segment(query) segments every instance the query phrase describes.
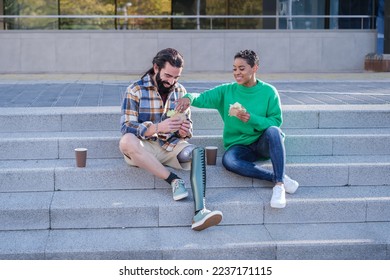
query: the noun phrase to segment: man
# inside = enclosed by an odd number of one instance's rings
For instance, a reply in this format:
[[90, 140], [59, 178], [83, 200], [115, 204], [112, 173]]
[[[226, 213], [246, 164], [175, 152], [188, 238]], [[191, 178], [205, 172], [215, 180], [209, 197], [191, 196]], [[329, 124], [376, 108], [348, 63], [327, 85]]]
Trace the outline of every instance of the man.
[[182, 113], [178, 113], [174, 111], [176, 100], [184, 96], [186, 92], [185, 88], [177, 82], [183, 69], [184, 59], [176, 49], [169, 48], [161, 50], [153, 59], [152, 66], [140, 79], [129, 86], [122, 104], [121, 130], [122, 134], [119, 147], [124, 156], [126, 162], [130, 165], [142, 168], [171, 184], [174, 200], [185, 199], [188, 195], [184, 181], [174, 173], [169, 171], [166, 166], [178, 169], [191, 170], [191, 185], [194, 197], [195, 213], [192, 223], [192, 229], [199, 231], [218, 224], [222, 219], [222, 213], [218, 211], [211, 211], [205, 208], [206, 175], [204, 155], [204, 149], [190, 144], [186, 140], [192, 137], [192, 123], [189, 109]]

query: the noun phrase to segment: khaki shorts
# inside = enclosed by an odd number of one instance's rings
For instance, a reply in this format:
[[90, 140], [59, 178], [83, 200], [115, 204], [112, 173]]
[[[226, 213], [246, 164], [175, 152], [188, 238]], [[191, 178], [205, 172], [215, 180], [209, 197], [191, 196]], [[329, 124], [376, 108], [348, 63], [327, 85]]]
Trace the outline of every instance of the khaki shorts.
[[[173, 168], [178, 169], [190, 170], [191, 166], [191, 162], [187, 162], [181, 163], [178, 161], [177, 156], [186, 146], [191, 145], [185, 141], [181, 141], [175, 146], [173, 150], [169, 152], [165, 150], [159, 145], [158, 141], [152, 141], [140, 140], [141, 144], [146, 150], [157, 158], [162, 164]], [[125, 158], [126, 163], [132, 166], [136, 166], [132, 160], [132, 159], [124, 155], [124, 160]]]

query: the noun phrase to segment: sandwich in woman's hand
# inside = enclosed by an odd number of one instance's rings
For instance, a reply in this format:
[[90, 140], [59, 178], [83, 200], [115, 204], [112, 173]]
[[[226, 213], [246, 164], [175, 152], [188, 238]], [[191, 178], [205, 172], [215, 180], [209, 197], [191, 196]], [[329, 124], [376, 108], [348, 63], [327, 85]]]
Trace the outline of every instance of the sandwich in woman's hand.
[[230, 104], [229, 112], [229, 116], [238, 116], [236, 115], [240, 112], [244, 112], [245, 114], [246, 110], [240, 103], [236, 102], [234, 104]]

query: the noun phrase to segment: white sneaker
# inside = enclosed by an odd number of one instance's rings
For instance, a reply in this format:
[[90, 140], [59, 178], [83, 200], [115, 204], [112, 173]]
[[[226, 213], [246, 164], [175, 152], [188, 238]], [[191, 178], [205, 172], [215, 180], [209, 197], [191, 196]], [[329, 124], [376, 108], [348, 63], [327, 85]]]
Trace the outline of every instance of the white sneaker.
[[273, 192], [270, 204], [272, 208], [284, 208], [286, 205], [285, 193], [285, 189], [283, 185], [275, 185], [277, 186], [273, 187]]
[[286, 192], [290, 194], [292, 194], [298, 189], [299, 185], [300, 184], [296, 181], [290, 178], [289, 176], [285, 175], [284, 180], [284, 187]]

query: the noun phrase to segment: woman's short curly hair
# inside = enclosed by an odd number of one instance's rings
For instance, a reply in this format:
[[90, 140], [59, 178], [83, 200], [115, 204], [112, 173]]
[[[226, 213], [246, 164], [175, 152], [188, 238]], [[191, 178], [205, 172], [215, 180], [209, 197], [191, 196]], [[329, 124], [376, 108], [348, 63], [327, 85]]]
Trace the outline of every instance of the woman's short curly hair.
[[259, 65], [259, 56], [252, 50], [242, 50], [238, 52], [237, 52], [233, 59], [240, 58], [246, 60], [247, 63], [252, 67], [256, 66], [254, 65]]

